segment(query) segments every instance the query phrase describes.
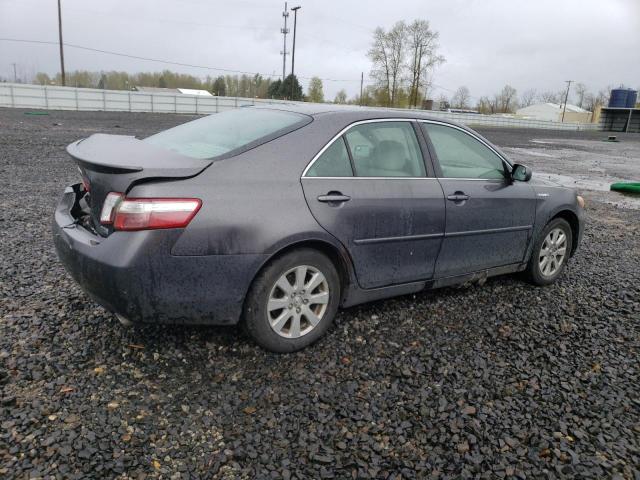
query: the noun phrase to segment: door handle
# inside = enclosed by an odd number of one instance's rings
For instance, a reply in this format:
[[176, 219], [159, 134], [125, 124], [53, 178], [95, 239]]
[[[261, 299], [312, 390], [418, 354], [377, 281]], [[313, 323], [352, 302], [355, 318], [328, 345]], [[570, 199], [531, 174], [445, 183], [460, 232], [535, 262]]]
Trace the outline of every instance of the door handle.
[[447, 200], [453, 201], [457, 203], [459, 202], [463, 202], [469, 199], [471, 197], [470, 196], [463, 193], [463, 192], [458, 191], [453, 194], [454, 195], [449, 195], [447, 196]]
[[350, 196], [341, 194], [340, 192], [330, 192], [327, 194], [318, 196], [317, 199], [319, 202], [328, 203], [342, 203], [350, 200], [351, 198]]

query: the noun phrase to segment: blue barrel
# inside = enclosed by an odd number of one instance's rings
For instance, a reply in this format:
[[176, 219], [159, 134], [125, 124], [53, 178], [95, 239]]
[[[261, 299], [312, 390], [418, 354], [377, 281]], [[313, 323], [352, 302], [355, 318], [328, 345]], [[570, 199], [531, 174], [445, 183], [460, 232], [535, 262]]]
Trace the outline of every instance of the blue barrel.
[[611, 92], [608, 106], [615, 108], [627, 108], [628, 93], [628, 89], [618, 88], [620, 89], [612, 89]]
[[638, 93], [636, 90], [630, 89], [628, 90], [626, 106], [628, 108], [635, 108], [635, 106], [637, 102], [637, 97]]

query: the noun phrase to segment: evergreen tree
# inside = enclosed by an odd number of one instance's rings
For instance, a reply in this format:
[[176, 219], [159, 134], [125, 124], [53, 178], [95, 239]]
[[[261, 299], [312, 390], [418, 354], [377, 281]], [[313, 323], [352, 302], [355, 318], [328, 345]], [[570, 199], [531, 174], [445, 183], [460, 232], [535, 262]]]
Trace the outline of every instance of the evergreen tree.
[[303, 91], [301, 86], [296, 76], [294, 75], [288, 75], [285, 79], [281, 84], [280, 91], [280, 98], [298, 101], [302, 100], [303, 95]]
[[226, 94], [226, 85], [225, 78], [222, 76], [218, 76], [213, 83], [212, 88], [212, 93], [217, 96], [225, 96]]
[[270, 84], [268, 91], [268, 97], [271, 98], [281, 98], [280, 95], [281, 91], [282, 81], [279, 79]]

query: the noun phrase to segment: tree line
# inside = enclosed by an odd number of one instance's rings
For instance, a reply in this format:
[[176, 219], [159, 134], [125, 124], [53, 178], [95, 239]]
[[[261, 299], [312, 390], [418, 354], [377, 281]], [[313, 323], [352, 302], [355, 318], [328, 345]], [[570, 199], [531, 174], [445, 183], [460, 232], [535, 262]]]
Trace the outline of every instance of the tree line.
[[[501, 90], [492, 96], [482, 96], [474, 100], [466, 86], [459, 87], [450, 98], [443, 94], [438, 97], [435, 103], [441, 108], [472, 109], [484, 114], [513, 113], [519, 108], [526, 107], [538, 103], [545, 103], [564, 104], [567, 93], [566, 90], [554, 91], [543, 91], [539, 92], [535, 89], [527, 89], [519, 95], [516, 89], [509, 85], [505, 85]], [[591, 92], [585, 84], [579, 82], [570, 90], [568, 102], [586, 110], [591, 111], [608, 103], [611, 86], [601, 89], [596, 92]]]
[[[293, 99], [302, 100], [302, 88], [295, 77], [288, 76], [284, 82], [259, 75], [227, 75], [215, 77], [209, 76], [203, 79], [189, 74], [183, 74], [165, 70], [161, 72], [144, 72], [133, 74], [120, 71], [96, 72], [78, 70], [66, 73], [66, 85], [75, 87], [117, 90], [129, 90], [135, 87], [180, 88], [207, 90], [214, 95], [225, 96], [268, 98], [290, 98], [292, 90], [290, 86], [293, 82]], [[61, 78], [60, 73], [53, 77], [41, 72], [35, 75], [34, 83], [42, 85], [61, 85]]]

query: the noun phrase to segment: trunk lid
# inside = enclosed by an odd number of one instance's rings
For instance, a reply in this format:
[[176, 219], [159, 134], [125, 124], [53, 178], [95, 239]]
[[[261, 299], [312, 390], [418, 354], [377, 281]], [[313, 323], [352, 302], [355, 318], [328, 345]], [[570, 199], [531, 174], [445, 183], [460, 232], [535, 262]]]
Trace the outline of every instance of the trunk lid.
[[182, 179], [196, 176], [211, 164], [211, 160], [187, 157], [176, 152], [158, 147], [148, 142], [144, 142], [132, 136], [101, 134], [95, 134], [87, 138], [73, 143], [67, 147], [67, 151], [77, 163], [83, 177], [88, 181], [90, 190], [88, 202], [92, 221], [98, 232], [105, 236], [109, 231], [99, 224], [100, 213], [105, 199], [109, 192], [119, 192], [126, 193], [134, 184], [155, 179]]

